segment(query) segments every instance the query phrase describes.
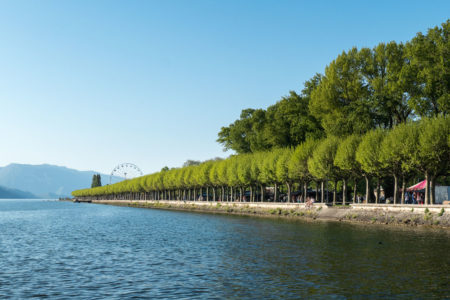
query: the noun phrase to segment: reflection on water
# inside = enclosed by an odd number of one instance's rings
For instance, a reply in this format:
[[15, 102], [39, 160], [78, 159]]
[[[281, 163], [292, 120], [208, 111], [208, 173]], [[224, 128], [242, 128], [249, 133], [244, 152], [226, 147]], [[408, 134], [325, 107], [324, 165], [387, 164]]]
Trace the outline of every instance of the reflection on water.
[[233, 298], [237, 299], [338, 298], [382, 298], [423, 299], [449, 297], [450, 241], [448, 232], [435, 230], [352, 225], [332, 222], [317, 223], [191, 213], [38, 200], [0, 200], [0, 297], [34, 297], [129, 298], [136, 297], [159, 298]]

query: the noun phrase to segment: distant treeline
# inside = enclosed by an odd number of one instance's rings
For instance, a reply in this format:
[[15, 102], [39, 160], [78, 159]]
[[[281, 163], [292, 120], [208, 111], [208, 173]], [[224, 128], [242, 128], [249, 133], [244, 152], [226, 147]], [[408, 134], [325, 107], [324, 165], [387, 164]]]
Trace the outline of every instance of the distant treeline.
[[366, 201], [372, 201], [370, 178], [376, 183], [375, 203], [379, 201], [380, 181], [392, 177], [394, 203], [403, 202], [404, 192], [399, 202], [399, 181], [404, 189], [407, 180], [418, 175], [428, 180], [425, 203], [434, 203], [434, 186], [439, 176], [449, 176], [450, 146], [450, 126], [448, 114], [450, 110], [450, 43], [449, 38], [450, 20], [441, 26], [430, 29], [426, 35], [419, 33], [410, 41], [404, 44], [392, 42], [379, 45], [373, 49], [364, 48], [359, 50], [355, 48], [343, 53], [327, 66], [323, 75], [318, 74], [305, 83], [305, 88], [300, 95], [294, 92], [266, 110], [260, 109], [247, 109], [242, 111], [241, 118], [220, 131], [218, 142], [239, 153], [225, 160], [205, 162], [201, 164], [171, 170], [165, 169], [161, 172], [103, 187], [74, 191], [73, 195], [77, 197], [168, 199], [195, 199], [204, 193], [208, 199], [242, 199], [246, 191], [250, 191], [250, 200], [264, 199], [265, 186], [274, 187], [274, 199], [278, 201], [278, 187], [284, 185], [289, 196], [293, 187], [302, 186], [304, 198], [311, 183], [317, 190], [320, 186], [323, 201], [324, 181], [332, 181], [334, 188], [333, 203], [337, 198], [337, 189], [342, 190], [342, 201], [348, 201], [347, 185], [352, 184], [354, 200], [357, 193], [357, 183], [365, 178]]

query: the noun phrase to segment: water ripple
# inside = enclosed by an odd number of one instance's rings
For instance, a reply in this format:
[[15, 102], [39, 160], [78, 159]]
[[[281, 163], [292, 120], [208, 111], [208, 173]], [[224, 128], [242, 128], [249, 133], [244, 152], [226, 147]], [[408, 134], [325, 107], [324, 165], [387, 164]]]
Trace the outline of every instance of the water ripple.
[[448, 284], [449, 256], [450, 245], [448, 233], [428, 230], [406, 230], [381, 227], [366, 227], [335, 223], [307, 223], [143, 209], [50, 201], [25, 200], [0, 200], [0, 298], [40, 298], [137, 299], [141, 298], [164, 299], [275, 299], [316, 298], [342, 299], [415, 298], [438, 299], [450, 296]]

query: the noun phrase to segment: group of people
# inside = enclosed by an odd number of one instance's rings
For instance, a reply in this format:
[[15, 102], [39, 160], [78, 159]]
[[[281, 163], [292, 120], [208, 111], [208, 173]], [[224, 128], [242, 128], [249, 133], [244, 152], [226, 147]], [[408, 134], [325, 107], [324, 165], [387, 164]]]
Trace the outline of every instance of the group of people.
[[405, 192], [405, 204], [424, 204], [424, 193], [415, 191], [417, 192]]
[[298, 204], [299, 203], [306, 203], [304, 204], [308, 207], [309, 206], [313, 206], [314, 202], [315, 202], [315, 198], [313, 197], [311, 197], [307, 196], [304, 200], [302, 195], [298, 195], [296, 200]]

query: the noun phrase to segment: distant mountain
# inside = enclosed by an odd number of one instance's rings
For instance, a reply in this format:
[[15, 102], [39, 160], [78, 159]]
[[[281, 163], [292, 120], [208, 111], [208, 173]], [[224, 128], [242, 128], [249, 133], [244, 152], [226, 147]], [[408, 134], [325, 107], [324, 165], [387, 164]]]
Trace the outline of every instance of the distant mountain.
[[[69, 197], [72, 191], [77, 189], [88, 188], [91, 184], [93, 175], [99, 173], [92, 171], [80, 171], [59, 166], [45, 164], [41, 165], [11, 164], [0, 169], [0, 186], [6, 187], [10, 189], [18, 189], [35, 195], [40, 198], [50, 198]], [[102, 185], [109, 183], [109, 175], [101, 174]]]
[[32, 199], [37, 198], [36, 196], [30, 193], [15, 189], [12, 189], [0, 186], [0, 199]]

